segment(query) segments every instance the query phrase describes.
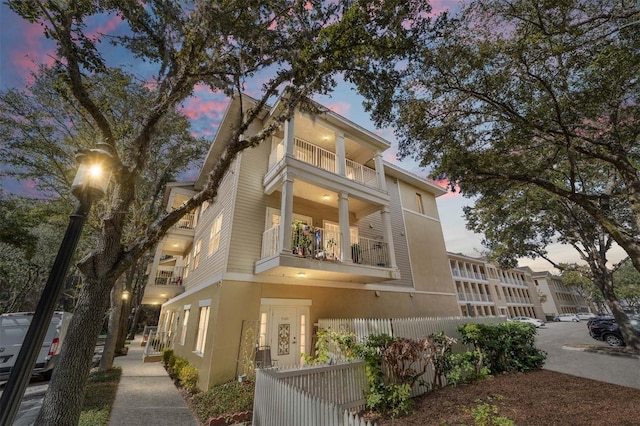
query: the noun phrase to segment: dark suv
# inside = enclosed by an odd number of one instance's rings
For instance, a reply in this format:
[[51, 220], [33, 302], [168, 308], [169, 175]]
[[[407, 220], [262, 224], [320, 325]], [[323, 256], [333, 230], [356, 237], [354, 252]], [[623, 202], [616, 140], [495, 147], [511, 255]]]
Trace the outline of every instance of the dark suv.
[[[608, 316], [606, 317], [599, 317], [589, 320], [587, 324], [590, 336], [595, 339], [606, 342], [611, 346], [624, 346], [625, 343], [618, 325], [613, 317]], [[640, 317], [634, 316], [629, 316], [630, 322], [637, 335], [640, 336]]]

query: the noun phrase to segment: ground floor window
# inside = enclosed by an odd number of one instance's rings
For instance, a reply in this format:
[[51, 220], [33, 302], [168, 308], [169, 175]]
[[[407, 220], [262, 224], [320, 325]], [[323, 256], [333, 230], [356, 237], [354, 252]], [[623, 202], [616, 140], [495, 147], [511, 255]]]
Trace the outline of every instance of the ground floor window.
[[204, 351], [209, 320], [210, 306], [209, 307], [210, 301], [203, 306], [202, 302], [199, 310], [198, 331], [194, 351], [197, 353], [202, 354]]

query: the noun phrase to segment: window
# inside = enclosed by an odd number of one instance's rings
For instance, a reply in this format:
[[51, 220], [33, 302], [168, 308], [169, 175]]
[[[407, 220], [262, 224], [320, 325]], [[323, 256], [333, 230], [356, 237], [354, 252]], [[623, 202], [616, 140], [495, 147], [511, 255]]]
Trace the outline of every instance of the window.
[[189, 318], [190, 310], [190, 305], [186, 305], [184, 309], [184, 316], [182, 325], [182, 329], [180, 339], [180, 344], [184, 346], [186, 338], [187, 331], [187, 327]]
[[421, 194], [417, 193], [416, 192], [416, 197], [417, 209], [420, 214], [424, 214], [424, 210], [423, 205], [422, 198]]
[[204, 201], [201, 206], [200, 213], [200, 215], [201, 217], [209, 206], [209, 201]]
[[183, 273], [183, 278], [185, 279], [188, 277], [190, 268], [191, 255], [192, 254], [188, 253], [186, 258]]
[[215, 219], [211, 227], [208, 254], [210, 255], [218, 250], [220, 245], [220, 239], [221, 229], [222, 225], [223, 213], [220, 213]]
[[194, 248], [193, 259], [193, 267], [194, 271], [198, 266], [199, 264], [200, 250], [201, 252], [202, 239], [198, 239]]
[[201, 304], [199, 313], [198, 330], [196, 341], [195, 349], [195, 353], [202, 354], [204, 351], [206, 340], [206, 336], [208, 327], [210, 308], [210, 301], [200, 302]]

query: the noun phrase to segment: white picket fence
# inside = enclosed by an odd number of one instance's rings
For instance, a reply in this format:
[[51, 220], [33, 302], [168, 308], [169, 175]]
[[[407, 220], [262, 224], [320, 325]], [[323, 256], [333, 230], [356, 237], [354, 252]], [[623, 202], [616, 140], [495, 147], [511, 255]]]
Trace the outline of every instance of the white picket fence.
[[[362, 342], [372, 335], [385, 333], [392, 337], [407, 338], [418, 340], [422, 339], [432, 334], [444, 331], [447, 336], [455, 338], [459, 342], [460, 338], [457, 328], [461, 325], [470, 323], [489, 324], [498, 324], [506, 321], [505, 317], [422, 317], [416, 318], [368, 319], [357, 318], [351, 319], [319, 319], [318, 328], [355, 333], [357, 342]], [[411, 396], [413, 397], [421, 395], [431, 390], [430, 386], [434, 381], [434, 371], [432, 366], [428, 365], [421, 379], [413, 385]], [[462, 352], [469, 349], [466, 345], [457, 342], [452, 348], [452, 352]], [[425, 368], [423, 363], [417, 362], [409, 366], [418, 372]], [[337, 360], [342, 358], [334, 344], [328, 345]]]
[[313, 426], [372, 426], [370, 422], [366, 422], [353, 413], [362, 410], [365, 405], [365, 393], [368, 387], [364, 361], [317, 367], [307, 367], [283, 370], [277, 368], [257, 369], [252, 424], [254, 426], [306, 425]]

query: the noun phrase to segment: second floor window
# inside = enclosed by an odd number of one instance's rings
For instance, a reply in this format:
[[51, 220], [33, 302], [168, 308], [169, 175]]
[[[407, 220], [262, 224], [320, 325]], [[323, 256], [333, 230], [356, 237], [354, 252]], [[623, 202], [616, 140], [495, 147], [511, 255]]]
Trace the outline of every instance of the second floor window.
[[220, 213], [215, 219], [211, 227], [209, 244], [208, 253], [210, 255], [218, 250], [220, 245], [221, 228], [222, 228], [223, 213]]
[[416, 194], [417, 211], [421, 214], [425, 214], [423, 205], [422, 198], [421, 194], [417, 193]]
[[201, 251], [202, 239], [199, 239], [196, 243], [194, 248], [193, 259], [193, 268], [194, 270], [198, 267], [199, 263], [200, 253]]

